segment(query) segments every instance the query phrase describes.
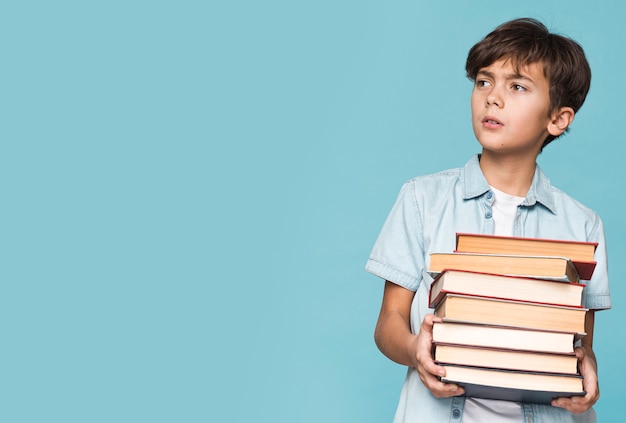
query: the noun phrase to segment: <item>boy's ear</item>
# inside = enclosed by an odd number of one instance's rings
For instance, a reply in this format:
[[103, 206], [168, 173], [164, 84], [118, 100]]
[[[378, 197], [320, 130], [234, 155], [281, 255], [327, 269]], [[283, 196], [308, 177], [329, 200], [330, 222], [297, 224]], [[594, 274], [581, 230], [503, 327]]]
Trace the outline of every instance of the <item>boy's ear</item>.
[[570, 107], [561, 107], [553, 112], [550, 123], [548, 125], [548, 130], [551, 135], [557, 137], [567, 130], [567, 129], [574, 119], [575, 115], [574, 110]]

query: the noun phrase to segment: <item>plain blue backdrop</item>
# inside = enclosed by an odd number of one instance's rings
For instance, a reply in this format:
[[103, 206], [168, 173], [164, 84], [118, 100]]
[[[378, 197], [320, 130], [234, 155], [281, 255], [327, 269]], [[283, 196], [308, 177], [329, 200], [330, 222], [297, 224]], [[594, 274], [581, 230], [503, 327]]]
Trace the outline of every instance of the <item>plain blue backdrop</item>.
[[378, 353], [372, 337], [384, 283], [362, 269], [373, 243], [402, 183], [410, 177], [464, 164], [479, 149], [471, 131], [469, 101], [471, 83], [463, 76], [467, 49], [504, 20], [532, 16], [582, 43], [593, 70], [592, 89], [569, 134], [545, 150], [538, 161], [556, 185], [602, 214], [607, 232], [614, 309], [597, 314], [595, 340], [602, 394], [596, 408], [601, 422], [620, 421], [624, 309], [625, 239], [623, 185], [624, 147], [620, 126], [624, 121], [624, 4], [618, 1], [600, 2], [532, 0], [515, 5], [496, 1], [232, 1], [5, 2], [0, 10], [2, 56], [0, 185], [2, 197], [0, 314], [2, 345], [0, 420], [10, 422], [386, 422], [392, 419], [405, 370]]

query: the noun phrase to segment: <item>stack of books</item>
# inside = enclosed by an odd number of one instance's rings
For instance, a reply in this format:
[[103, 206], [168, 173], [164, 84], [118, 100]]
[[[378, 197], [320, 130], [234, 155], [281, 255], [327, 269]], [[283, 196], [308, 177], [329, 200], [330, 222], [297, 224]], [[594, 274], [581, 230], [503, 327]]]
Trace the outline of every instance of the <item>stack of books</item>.
[[442, 381], [457, 384], [464, 387], [466, 396], [524, 402], [549, 404], [553, 398], [585, 395], [574, 352], [574, 343], [585, 335], [585, 315], [587, 311], [582, 305], [583, 280], [590, 279], [595, 267], [594, 255], [597, 243], [512, 237], [459, 233], [457, 237], [456, 250], [452, 253], [431, 253], [429, 271], [435, 278], [430, 288], [429, 305], [443, 321], [433, 326], [434, 359], [447, 369]]

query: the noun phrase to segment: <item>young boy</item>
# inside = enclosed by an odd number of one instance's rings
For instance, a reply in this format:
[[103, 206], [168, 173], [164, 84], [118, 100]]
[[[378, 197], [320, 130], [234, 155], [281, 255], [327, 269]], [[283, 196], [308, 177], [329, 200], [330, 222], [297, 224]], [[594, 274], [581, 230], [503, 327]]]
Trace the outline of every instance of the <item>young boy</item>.
[[[592, 349], [594, 311], [611, 307], [603, 226], [597, 214], [554, 187], [536, 163], [537, 156], [546, 145], [566, 131], [583, 103], [589, 88], [591, 73], [582, 48], [571, 39], [550, 33], [544, 25], [533, 19], [519, 19], [502, 24], [471, 49], [466, 62], [467, 75], [475, 83], [471, 98], [472, 122], [474, 133], [482, 148], [482, 153], [471, 158], [464, 167], [412, 179], [405, 184], [379, 235], [366, 266], [368, 271], [386, 280], [381, 310], [375, 333], [376, 345], [389, 359], [409, 367], [394, 422], [559, 422], [596, 421], [592, 407], [599, 397], [596, 360]], [[454, 251], [456, 232], [478, 233], [597, 242], [597, 266], [583, 293], [583, 305], [590, 310], [586, 317], [586, 335], [576, 350], [586, 393], [585, 397], [557, 398], [550, 405], [528, 404], [463, 397], [463, 388], [441, 382], [437, 376], [445, 375], [445, 369], [434, 362], [432, 355], [432, 323], [437, 321], [427, 303], [429, 287], [433, 279], [427, 272], [429, 253]]]

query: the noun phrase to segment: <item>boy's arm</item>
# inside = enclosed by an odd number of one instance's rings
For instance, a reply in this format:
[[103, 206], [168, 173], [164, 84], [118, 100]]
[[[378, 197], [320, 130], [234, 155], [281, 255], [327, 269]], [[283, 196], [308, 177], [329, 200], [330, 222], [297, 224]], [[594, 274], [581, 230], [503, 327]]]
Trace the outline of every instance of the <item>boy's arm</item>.
[[463, 389], [454, 384], [441, 383], [436, 375], [445, 376], [445, 369], [434, 362], [432, 356], [432, 329], [434, 321], [441, 321], [431, 314], [425, 316], [418, 335], [413, 334], [410, 329], [410, 314], [411, 306], [415, 293], [391, 282], [386, 281], [381, 309], [375, 332], [375, 342], [382, 353], [390, 359], [401, 364], [416, 368], [423, 383], [436, 397], [441, 398], [459, 395], [463, 394]]
[[594, 311], [590, 310], [586, 313], [585, 326], [586, 335], [582, 339], [582, 346], [576, 349], [576, 354], [579, 360], [579, 366], [581, 374], [584, 379], [584, 388], [587, 393], [584, 397], [558, 398], [552, 401], [553, 406], [565, 408], [576, 414], [582, 413], [588, 410], [596, 403], [600, 396], [597, 372], [597, 363], [593, 348]]

